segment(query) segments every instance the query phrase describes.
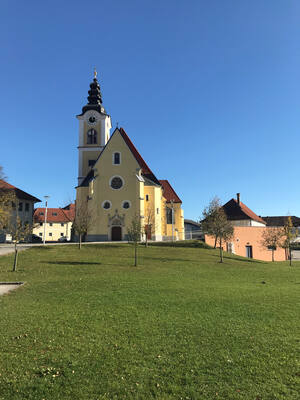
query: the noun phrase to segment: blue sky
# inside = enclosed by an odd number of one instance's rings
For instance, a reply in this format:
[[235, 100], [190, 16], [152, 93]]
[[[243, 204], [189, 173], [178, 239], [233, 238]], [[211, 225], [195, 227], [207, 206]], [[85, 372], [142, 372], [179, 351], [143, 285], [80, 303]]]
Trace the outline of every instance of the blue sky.
[[112, 117], [113, 127], [118, 123], [124, 128], [158, 179], [168, 179], [182, 199], [186, 218], [197, 219], [212, 197], [217, 194], [224, 203], [241, 191], [241, 200], [259, 215], [300, 215], [300, 23], [300, 2], [296, 0], [216, 0], [212, 1], [192, 0], [184, 2], [175, 0], [153, 1], [128, 0], [94, 1], [12, 1], [2, 0], [0, 19], [1, 72], [0, 77], [1, 140], [0, 158], [9, 182], [42, 199], [45, 194], [50, 195], [50, 207], [62, 206], [76, 197], [78, 122], [75, 117], [86, 103], [87, 92], [96, 66], [102, 90], [104, 105]]

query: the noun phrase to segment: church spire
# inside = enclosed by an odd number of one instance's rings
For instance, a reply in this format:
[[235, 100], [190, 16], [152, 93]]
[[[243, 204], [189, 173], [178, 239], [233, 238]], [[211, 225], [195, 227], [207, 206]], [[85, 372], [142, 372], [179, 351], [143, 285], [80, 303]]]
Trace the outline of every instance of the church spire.
[[99, 112], [100, 113], [105, 113], [105, 110], [102, 104], [102, 96], [100, 86], [97, 79], [97, 72], [95, 67], [94, 72], [94, 77], [93, 81], [90, 85], [90, 89], [88, 92], [89, 96], [86, 98], [88, 99], [88, 103], [82, 108], [83, 115], [86, 111], [90, 110], [94, 110]]

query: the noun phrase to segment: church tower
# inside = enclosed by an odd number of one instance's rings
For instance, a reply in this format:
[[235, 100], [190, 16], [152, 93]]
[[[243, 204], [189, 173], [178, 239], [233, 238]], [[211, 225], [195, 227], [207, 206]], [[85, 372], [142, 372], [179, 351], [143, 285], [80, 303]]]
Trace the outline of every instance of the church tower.
[[102, 96], [100, 86], [97, 79], [97, 73], [95, 69], [93, 82], [90, 85], [90, 89], [88, 92], [88, 102], [82, 109], [82, 113], [77, 116], [79, 123], [79, 134], [78, 157], [78, 185], [80, 185], [85, 177], [93, 166], [95, 162], [104, 148], [110, 137], [110, 130], [112, 126], [110, 117], [105, 110], [102, 103]]

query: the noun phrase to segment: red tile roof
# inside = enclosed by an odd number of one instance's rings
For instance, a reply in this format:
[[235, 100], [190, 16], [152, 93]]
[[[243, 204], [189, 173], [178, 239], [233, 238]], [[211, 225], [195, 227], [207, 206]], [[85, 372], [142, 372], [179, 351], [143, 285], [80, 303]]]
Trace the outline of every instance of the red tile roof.
[[229, 220], [251, 219], [253, 220], [261, 223], [266, 224], [266, 223], [262, 218], [257, 215], [243, 203], [240, 200], [239, 204], [237, 200], [233, 198], [229, 201], [222, 207], [224, 210], [226, 215]]
[[130, 139], [123, 128], [120, 128], [119, 130], [122, 137], [134, 156], [140, 166], [142, 170], [142, 174], [147, 178], [159, 185], [160, 183], [157, 179], [144, 160]]
[[[53, 208], [47, 208], [47, 222], [58, 223], [63, 223], [71, 222], [74, 220], [75, 214], [75, 204], [74, 206], [73, 204], [71, 209]], [[37, 208], [34, 213], [34, 221], [37, 222], [44, 222], [45, 218], [45, 208]], [[52, 215], [55, 214], [57, 215]]]
[[75, 205], [76, 204], [72, 203], [68, 205], [67, 206], [62, 208], [62, 209], [67, 216], [68, 216], [69, 220], [74, 221], [75, 217]]
[[41, 200], [14, 186], [5, 181], [0, 179], [0, 189], [3, 190], [14, 191], [18, 199], [22, 199], [29, 200], [35, 202], [41, 202]]
[[159, 180], [159, 183], [162, 185], [163, 189], [163, 195], [166, 199], [169, 204], [173, 199], [174, 204], [175, 203], [182, 203], [181, 199], [178, 196], [175, 191], [167, 180]]

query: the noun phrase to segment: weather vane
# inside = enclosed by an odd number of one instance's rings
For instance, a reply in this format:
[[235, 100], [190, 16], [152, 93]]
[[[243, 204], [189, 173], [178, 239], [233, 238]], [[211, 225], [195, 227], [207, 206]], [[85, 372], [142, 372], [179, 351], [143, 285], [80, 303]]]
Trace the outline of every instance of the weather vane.
[[97, 75], [96, 66], [94, 69], [94, 79], [97, 79]]

